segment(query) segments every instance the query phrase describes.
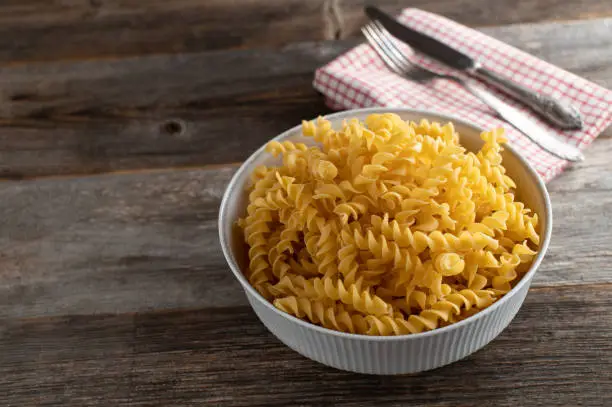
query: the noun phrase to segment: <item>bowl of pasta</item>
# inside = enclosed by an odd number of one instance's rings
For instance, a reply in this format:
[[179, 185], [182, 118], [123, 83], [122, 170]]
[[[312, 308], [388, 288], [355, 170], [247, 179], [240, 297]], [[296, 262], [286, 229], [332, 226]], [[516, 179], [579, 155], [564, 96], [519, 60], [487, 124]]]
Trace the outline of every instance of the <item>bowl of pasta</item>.
[[225, 257], [259, 319], [283, 343], [308, 358], [339, 369], [370, 374], [403, 374], [433, 369], [464, 358], [489, 343], [510, 323], [523, 303], [533, 277], [547, 250], [552, 228], [551, 204], [544, 184], [530, 165], [505, 142], [503, 129], [484, 130], [461, 119], [430, 112], [407, 109], [374, 108], [346, 111], [306, 121], [276, 137], [249, 157], [233, 176], [222, 199], [219, 218], [220, 241]]

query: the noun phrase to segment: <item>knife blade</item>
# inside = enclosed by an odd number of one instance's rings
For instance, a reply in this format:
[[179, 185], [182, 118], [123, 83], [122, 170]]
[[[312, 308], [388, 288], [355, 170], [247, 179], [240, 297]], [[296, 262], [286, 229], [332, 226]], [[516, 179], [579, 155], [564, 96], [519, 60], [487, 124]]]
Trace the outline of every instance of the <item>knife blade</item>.
[[368, 17], [373, 20], [378, 20], [392, 35], [408, 44], [419, 51], [436, 59], [456, 69], [463, 70], [475, 69], [478, 65], [477, 61], [465, 54], [435, 39], [406, 26], [397, 21], [396, 19], [377, 8], [373, 6], [365, 6], [365, 12]]
[[479, 61], [447, 45], [436, 39], [404, 25], [391, 16], [374, 6], [367, 6], [363, 9], [369, 18], [380, 22], [387, 31], [397, 38], [420, 52], [433, 58], [452, 68], [465, 72], [486, 82], [526, 105], [556, 126], [563, 129], [581, 129], [583, 124], [580, 112], [572, 105], [547, 95], [534, 91], [514, 82], [507, 78], [482, 66]]

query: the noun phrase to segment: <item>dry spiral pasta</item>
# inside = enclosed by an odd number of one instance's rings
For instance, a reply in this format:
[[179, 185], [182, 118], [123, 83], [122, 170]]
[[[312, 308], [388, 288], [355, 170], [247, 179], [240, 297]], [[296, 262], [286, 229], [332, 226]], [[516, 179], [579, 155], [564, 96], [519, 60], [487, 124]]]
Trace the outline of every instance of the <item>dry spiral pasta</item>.
[[250, 283], [280, 310], [326, 328], [352, 333], [372, 335], [398, 335], [419, 333], [460, 321], [489, 306], [510, 290], [527, 270], [539, 246], [538, 217], [514, 197], [515, 182], [506, 174], [501, 154], [505, 140], [501, 129], [482, 133], [483, 147], [476, 153], [465, 151], [452, 124], [406, 122], [394, 114], [372, 114], [362, 122], [356, 119], [347, 120], [337, 131], [324, 118], [302, 123], [303, 134], [319, 144], [313, 147], [302, 143], [271, 141], [266, 148], [269, 153], [282, 159], [282, 164], [275, 167], [258, 167], [252, 174], [246, 215], [239, 221], [248, 249], [249, 265], [245, 273]]

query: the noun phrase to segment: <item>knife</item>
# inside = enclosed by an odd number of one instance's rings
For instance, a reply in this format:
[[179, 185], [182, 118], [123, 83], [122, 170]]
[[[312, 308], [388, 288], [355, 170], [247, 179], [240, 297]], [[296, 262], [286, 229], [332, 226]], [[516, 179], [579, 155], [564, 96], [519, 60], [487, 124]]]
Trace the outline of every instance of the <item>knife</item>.
[[379, 21], [392, 35], [419, 51], [455, 69], [463, 71], [484, 81], [525, 104], [557, 127], [565, 129], [581, 129], [583, 124], [580, 112], [572, 105], [554, 98], [548, 95], [536, 92], [527, 88], [483, 67], [479, 61], [431, 37], [404, 25], [388, 14], [373, 6], [365, 6], [365, 13], [370, 19]]

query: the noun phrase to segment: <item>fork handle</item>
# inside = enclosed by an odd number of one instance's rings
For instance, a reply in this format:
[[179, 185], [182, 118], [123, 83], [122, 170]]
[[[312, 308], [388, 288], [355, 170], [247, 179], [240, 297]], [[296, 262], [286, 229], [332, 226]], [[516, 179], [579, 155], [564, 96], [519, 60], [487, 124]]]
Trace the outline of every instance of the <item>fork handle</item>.
[[497, 88], [513, 97], [519, 101], [527, 105], [557, 127], [564, 129], [581, 129], [583, 124], [580, 113], [576, 107], [568, 103], [545, 94], [534, 91], [523, 86], [481, 66], [477, 66], [472, 72], [476, 77]]
[[503, 101], [484, 88], [459, 78], [451, 77], [446, 77], [459, 83], [471, 93], [497, 112], [503, 119], [527, 136], [530, 140], [553, 155], [569, 161], [582, 161], [584, 157], [581, 151], [577, 148], [562, 141], [545, 129], [522, 112]]

